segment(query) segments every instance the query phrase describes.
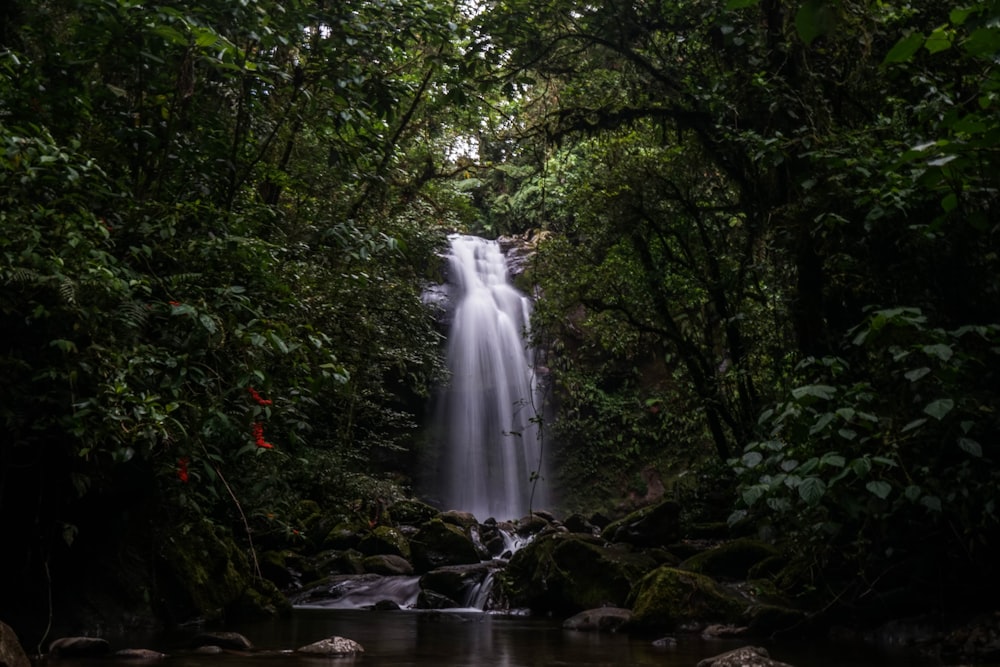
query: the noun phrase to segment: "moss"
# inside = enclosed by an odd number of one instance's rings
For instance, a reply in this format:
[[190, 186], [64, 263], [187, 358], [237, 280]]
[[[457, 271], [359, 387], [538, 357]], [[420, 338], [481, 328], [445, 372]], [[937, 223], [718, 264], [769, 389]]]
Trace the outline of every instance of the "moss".
[[708, 576], [667, 566], [663, 566], [647, 574], [636, 587], [629, 601], [633, 614], [632, 626], [646, 630], [665, 631], [687, 622], [737, 622], [745, 605], [735, 596], [726, 591]]
[[536, 611], [556, 611], [562, 613], [571, 613], [602, 606], [621, 606], [627, 599], [635, 583], [655, 566], [655, 561], [647, 555], [604, 546], [599, 540], [575, 534], [556, 533], [537, 539], [513, 556], [507, 571], [507, 595], [515, 606], [527, 606]]
[[409, 560], [411, 556], [411, 550], [409, 542], [399, 530], [386, 526], [378, 526], [362, 538], [358, 546], [359, 551], [368, 556], [377, 555], [397, 555]]
[[681, 568], [715, 577], [731, 579], [746, 579], [751, 568], [764, 560], [779, 556], [778, 550], [772, 545], [756, 540], [744, 538], [725, 543], [692, 556], [682, 563]]
[[203, 520], [174, 529], [161, 550], [168, 580], [161, 587], [165, 603], [175, 617], [199, 616], [207, 620], [219, 620], [243, 617], [259, 617], [273, 615], [290, 608], [288, 602], [271, 582], [257, 577], [247, 556], [228, 533], [207, 521]]

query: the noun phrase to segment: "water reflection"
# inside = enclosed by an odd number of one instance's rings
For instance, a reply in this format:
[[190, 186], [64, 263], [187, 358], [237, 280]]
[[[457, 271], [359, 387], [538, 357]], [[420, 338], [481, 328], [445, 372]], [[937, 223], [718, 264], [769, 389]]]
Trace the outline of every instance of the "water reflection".
[[[578, 667], [694, 667], [702, 659], [748, 643], [740, 640], [708, 640], [680, 635], [676, 647], [658, 648], [648, 639], [612, 634], [594, 634], [563, 630], [558, 620], [523, 617], [495, 616], [483, 613], [298, 609], [289, 618], [225, 628], [245, 634], [259, 650], [249, 654], [197, 655], [187, 650], [195, 630], [148, 638], [139, 643], [135, 639], [112, 642], [118, 648], [131, 645], [161, 650], [171, 654], [170, 667], [531, 667], [572, 665]], [[936, 664], [905, 656], [888, 656], [869, 649], [851, 651], [829, 645], [785, 643], [767, 646], [773, 658], [801, 667], [900, 667]], [[291, 653], [292, 649], [335, 635], [347, 637], [363, 644], [366, 653], [355, 658], [330, 659], [310, 658]], [[107, 667], [107, 661], [65, 660], [59, 660], [60, 667]]]

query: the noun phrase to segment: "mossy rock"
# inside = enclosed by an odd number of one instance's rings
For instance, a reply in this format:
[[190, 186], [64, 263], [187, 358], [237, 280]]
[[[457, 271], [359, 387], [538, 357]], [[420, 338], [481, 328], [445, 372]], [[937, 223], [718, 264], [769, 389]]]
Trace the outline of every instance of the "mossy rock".
[[166, 605], [175, 617], [198, 616], [211, 620], [264, 617], [290, 610], [290, 605], [272, 582], [256, 577], [246, 553], [238, 546], [230, 534], [206, 520], [173, 529], [163, 547], [161, 555], [164, 562], [163, 575], [168, 578], [159, 588], [167, 594]]
[[412, 499], [405, 499], [394, 502], [389, 509], [393, 522], [400, 525], [407, 525], [418, 526], [430, 520], [438, 515], [438, 510], [431, 506], [418, 500]]
[[667, 566], [662, 566], [648, 574], [636, 585], [627, 605], [634, 611], [631, 626], [639, 629], [661, 632], [670, 630], [682, 624], [692, 622], [710, 622], [733, 623], [739, 621], [746, 604], [735, 595], [725, 590], [714, 580], [708, 576]]
[[681, 509], [677, 501], [667, 500], [636, 511], [608, 525], [602, 532], [602, 536], [606, 541], [626, 543], [641, 547], [665, 546], [678, 539], [681, 531], [680, 513]]
[[427, 591], [442, 595], [459, 602], [464, 601], [476, 587], [481, 585], [496, 567], [490, 562], [468, 565], [443, 567], [424, 574], [420, 579], [420, 586], [423, 591]]
[[460, 527], [444, 523], [440, 518], [435, 518], [421, 526], [420, 530], [414, 535], [410, 542], [412, 561], [417, 572], [426, 572], [444, 566], [480, 563], [480, 557], [472, 540]]
[[780, 552], [773, 545], [757, 540], [745, 538], [724, 543], [690, 557], [681, 564], [680, 568], [719, 578], [734, 580], [742, 580], [747, 578], [751, 569], [762, 561], [779, 556]]
[[505, 575], [507, 596], [512, 606], [522, 606], [540, 612], [574, 613], [604, 606], [623, 606], [633, 587], [644, 575], [657, 565], [648, 555], [607, 546], [597, 538], [571, 533], [552, 533], [538, 538], [515, 554], [509, 564]]
[[357, 549], [363, 537], [369, 532], [370, 528], [366, 525], [359, 521], [343, 520], [336, 524], [326, 535], [322, 542], [322, 548], [338, 550]]
[[411, 550], [409, 542], [399, 530], [388, 526], [378, 526], [363, 537], [357, 547], [360, 552], [366, 556], [391, 554], [396, 555], [408, 560], [411, 558]]

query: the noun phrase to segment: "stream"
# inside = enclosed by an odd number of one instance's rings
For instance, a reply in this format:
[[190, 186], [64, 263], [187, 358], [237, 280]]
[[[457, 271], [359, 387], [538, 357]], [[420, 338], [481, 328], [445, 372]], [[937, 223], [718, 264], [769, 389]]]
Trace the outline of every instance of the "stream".
[[[564, 630], [558, 620], [538, 617], [495, 615], [479, 612], [439, 612], [296, 609], [290, 617], [226, 627], [248, 637], [258, 650], [249, 654], [198, 655], [187, 650], [195, 629], [147, 638], [146, 647], [168, 652], [171, 667], [242, 667], [274, 665], [304, 667], [359, 665], [370, 667], [525, 667], [571, 665], [600, 667], [695, 667], [700, 660], [751, 643], [767, 647], [772, 658], [800, 667], [884, 667], [932, 665], [936, 663], [902, 655], [888, 655], [868, 647], [852, 649], [827, 644], [783, 643], [772, 645], [736, 640], [707, 639], [680, 635], [675, 647], [658, 647], [649, 639], [617, 634], [598, 634]], [[286, 652], [335, 634], [358, 641], [366, 651], [355, 658], [314, 658]], [[109, 664], [104, 660], [61, 659], [59, 667], [96, 667]]]

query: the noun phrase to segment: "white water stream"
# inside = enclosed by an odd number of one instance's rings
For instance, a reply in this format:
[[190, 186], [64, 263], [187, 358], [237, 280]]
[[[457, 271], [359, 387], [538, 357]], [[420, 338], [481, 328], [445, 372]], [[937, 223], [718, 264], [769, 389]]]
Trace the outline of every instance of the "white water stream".
[[482, 521], [491, 516], [502, 520], [519, 518], [548, 503], [538, 417], [542, 411], [533, 365], [533, 353], [526, 340], [532, 301], [510, 283], [505, 258], [497, 242], [469, 236], [452, 235], [448, 277], [455, 308], [448, 337], [447, 359], [452, 378], [439, 406], [438, 425], [444, 434], [439, 485], [445, 506], [470, 512]]

